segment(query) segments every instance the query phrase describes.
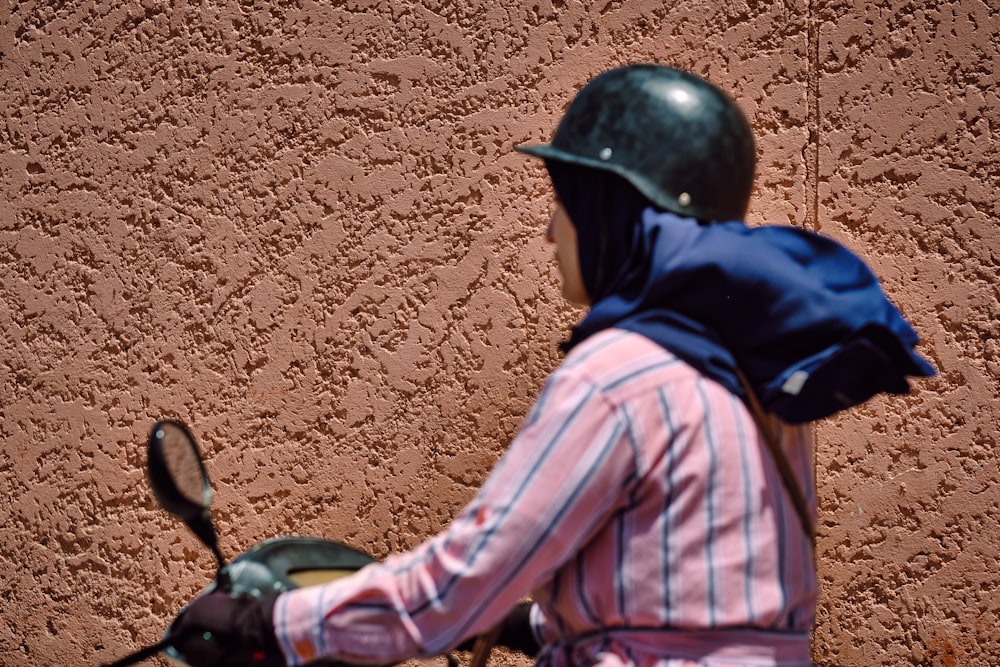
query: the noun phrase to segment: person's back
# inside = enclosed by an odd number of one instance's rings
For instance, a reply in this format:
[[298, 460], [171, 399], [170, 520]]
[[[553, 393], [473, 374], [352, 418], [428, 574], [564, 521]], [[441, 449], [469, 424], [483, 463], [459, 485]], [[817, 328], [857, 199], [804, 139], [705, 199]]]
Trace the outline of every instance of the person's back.
[[[620, 492], [618, 508], [577, 553], [534, 596], [545, 616], [540, 635], [549, 645], [539, 658], [558, 664], [646, 663], [671, 658], [701, 659], [711, 655], [772, 653], [781, 645], [784, 657], [808, 661], [808, 632], [812, 624], [816, 589], [811, 542], [801, 527], [751, 413], [739, 399], [660, 346], [635, 333], [609, 328], [575, 347], [552, 377], [567, 386], [591, 385], [623, 423], [630, 448], [610, 455], [626, 456], [634, 461], [635, 475]], [[811, 431], [807, 426], [782, 427], [783, 446], [812, 508]]]

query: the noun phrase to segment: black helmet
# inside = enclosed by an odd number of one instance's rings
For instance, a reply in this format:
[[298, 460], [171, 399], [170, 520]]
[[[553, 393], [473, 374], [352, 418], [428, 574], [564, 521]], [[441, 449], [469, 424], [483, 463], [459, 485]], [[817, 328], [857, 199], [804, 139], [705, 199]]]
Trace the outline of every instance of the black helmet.
[[750, 125], [741, 111], [726, 93], [694, 74], [665, 66], [642, 64], [612, 69], [596, 77], [579, 91], [564, 115], [550, 144], [518, 146], [516, 150], [539, 157], [614, 172], [628, 181], [659, 208], [711, 222], [744, 218], [754, 178], [755, 148]]

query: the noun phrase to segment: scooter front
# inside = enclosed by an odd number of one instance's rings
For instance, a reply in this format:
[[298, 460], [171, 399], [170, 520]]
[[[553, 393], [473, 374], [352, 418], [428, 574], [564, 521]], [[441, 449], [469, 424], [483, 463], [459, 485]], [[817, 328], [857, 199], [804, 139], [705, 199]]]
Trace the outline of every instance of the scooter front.
[[[179, 421], [163, 420], [152, 426], [148, 442], [147, 474], [154, 496], [162, 508], [179, 517], [212, 552], [217, 562], [216, 577], [198, 596], [220, 590], [236, 595], [260, 596], [328, 582], [348, 575], [375, 561], [371, 556], [339, 542], [313, 537], [291, 536], [271, 538], [252, 547], [227, 564], [219, 548], [211, 510], [212, 488], [199, 450], [188, 428]], [[176, 645], [183, 643], [186, 649], [204, 657], [221, 651], [209, 633], [196, 638], [178, 635], [174, 628], [186, 605], [168, 628], [160, 641], [113, 662], [98, 667], [124, 667], [135, 664], [162, 652], [180, 664], [188, 664]]]

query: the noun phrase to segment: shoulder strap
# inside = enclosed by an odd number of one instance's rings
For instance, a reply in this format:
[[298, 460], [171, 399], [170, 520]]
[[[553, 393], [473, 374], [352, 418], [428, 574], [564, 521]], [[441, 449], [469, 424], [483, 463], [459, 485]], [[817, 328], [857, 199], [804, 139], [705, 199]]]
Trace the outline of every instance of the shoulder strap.
[[790, 497], [802, 528], [809, 540], [815, 550], [815, 532], [804, 495], [789, 461], [778, 440], [777, 433], [770, 427], [769, 420], [765, 414], [749, 382], [741, 371], [737, 369], [737, 374], [747, 396], [747, 400], [756, 424], [762, 435], [780, 476], [783, 484]]
[[470, 667], [485, 667], [493, 648], [496, 644], [499, 637], [503, 622], [501, 621], [484, 633], [476, 638], [473, 648], [473, 653], [471, 658]]

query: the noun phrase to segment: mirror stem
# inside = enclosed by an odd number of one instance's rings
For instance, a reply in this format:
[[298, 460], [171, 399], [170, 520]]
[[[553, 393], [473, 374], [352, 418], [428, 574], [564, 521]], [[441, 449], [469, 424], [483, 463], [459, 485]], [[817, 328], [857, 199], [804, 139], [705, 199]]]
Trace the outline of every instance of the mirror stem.
[[213, 546], [213, 552], [217, 560], [216, 586], [218, 590], [225, 592], [230, 592], [232, 585], [231, 578], [223, 556], [217, 547]]

